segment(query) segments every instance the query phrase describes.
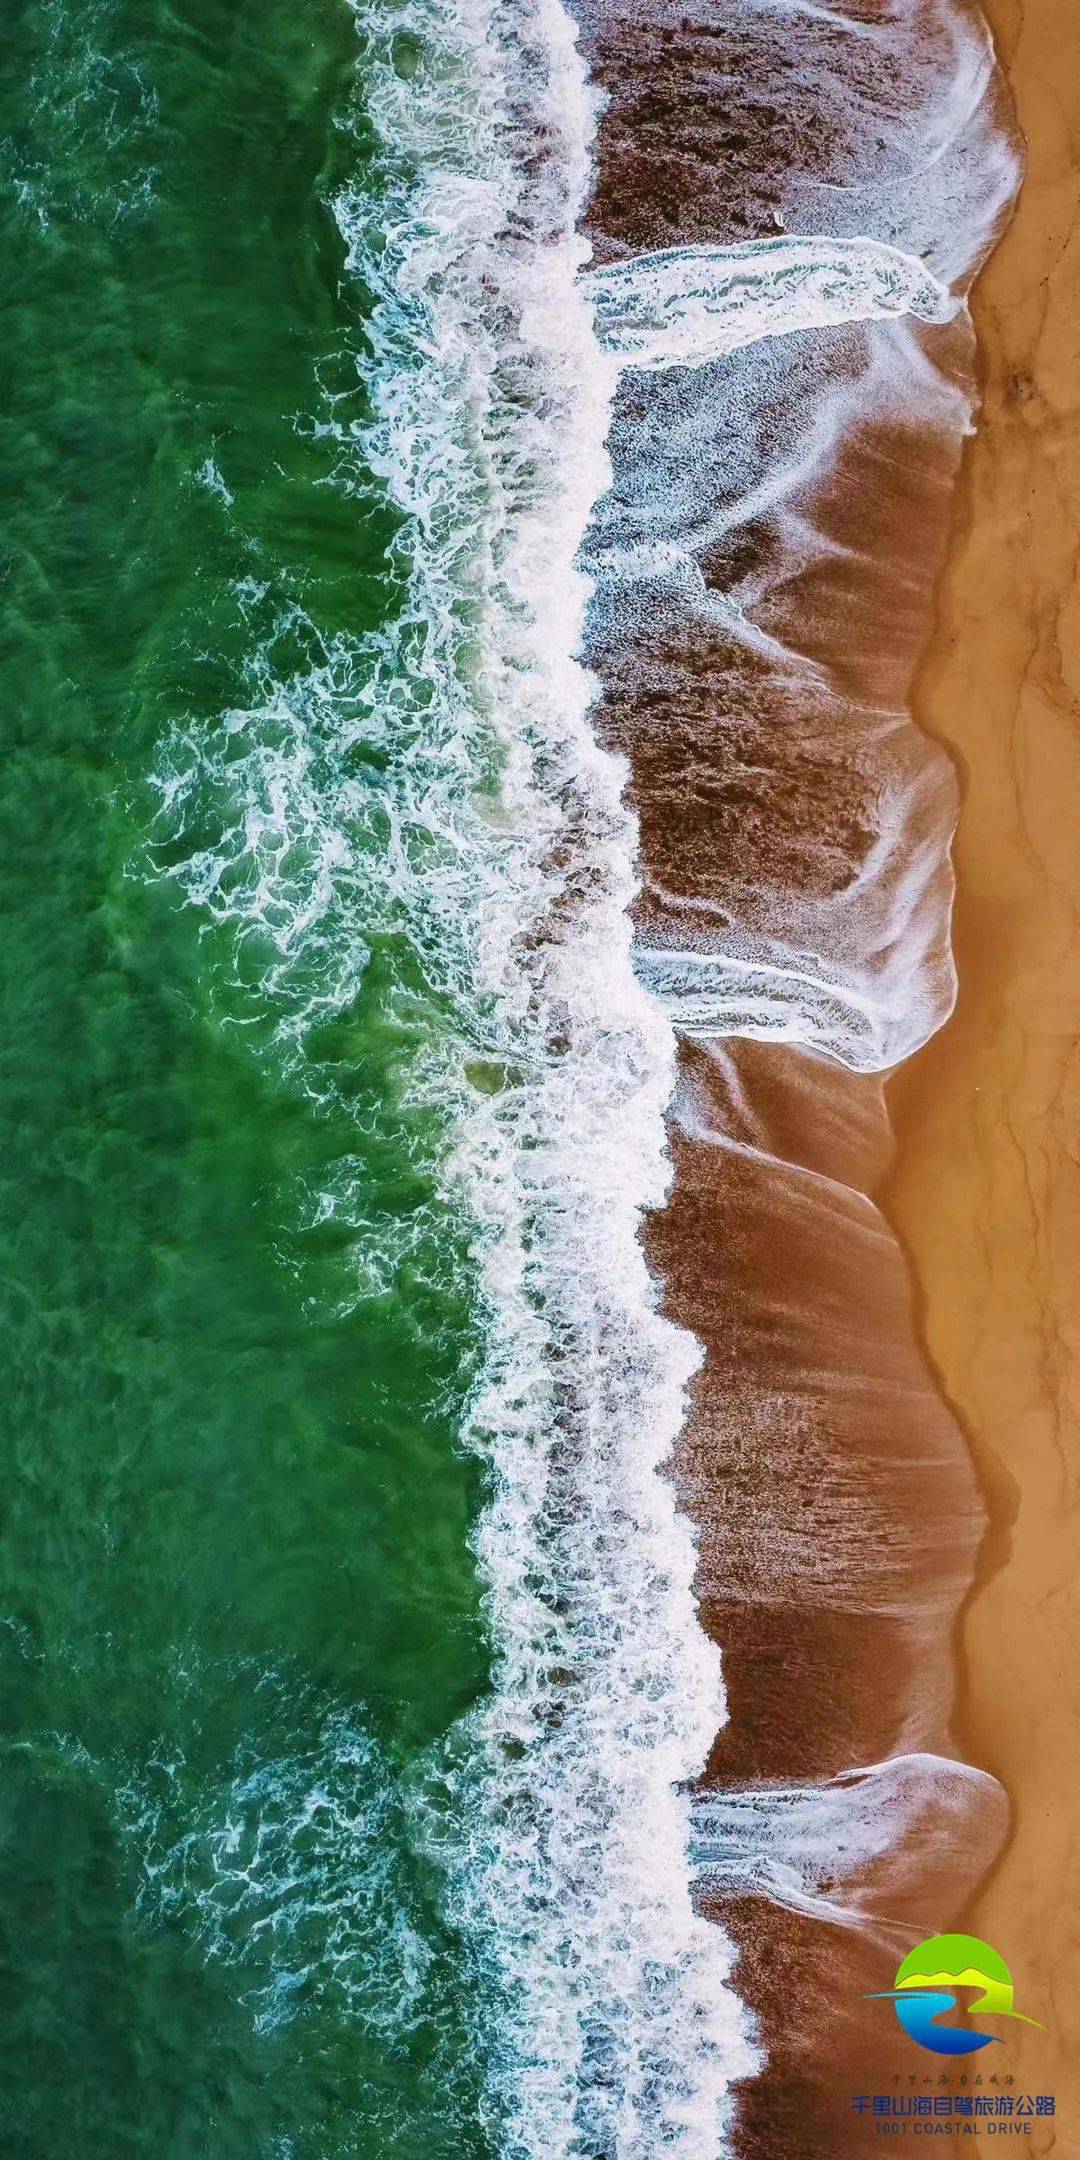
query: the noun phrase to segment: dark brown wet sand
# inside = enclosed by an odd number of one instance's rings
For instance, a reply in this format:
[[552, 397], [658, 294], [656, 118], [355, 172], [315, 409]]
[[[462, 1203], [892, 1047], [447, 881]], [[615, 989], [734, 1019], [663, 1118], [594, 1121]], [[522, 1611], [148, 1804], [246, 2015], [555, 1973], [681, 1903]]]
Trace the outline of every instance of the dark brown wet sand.
[[[731, 1713], [704, 1778], [705, 1792], [828, 1779], [906, 1751], [952, 1757], [953, 1637], [985, 1522], [967, 1447], [919, 1345], [910, 1270], [875, 1201], [892, 1160], [882, 1081], [795, 1046], [727, 1037], [684, 1042], [671, 1130], [675, 1177], [670, 1205], [650, 1224], [647, 1246], [671, 1315], [700, 1339], [706, 1354], [675, 1463], [681, 1500], [699, 1531], [702, 1620], [722, 1647]], [[626, 756], [641, 835], [640, 943], [656, 949], [694, 936], [701, 906], [729, 945], [768, 914], [814, 933], [858, 876], [886, 801], [903, 814], [907, 847], [929, 861], [920, 907], [931, 927], [947, 923], [945, 844], [954, 804], [952, 768], [916, 729], [894, 725], [929, 634], [961, 445], [936, 405], [850, 428], [830, 469], [804, 491], [820, 546], [799, 564], [786, 558], [784, 524], [766, 510], [694, 551], [710, 591], [744, 591], [787, 659], [782, 664], [727, 630], [642, 591], [597, 613], [591, 656], [605, 689], [599, 729]], [[705, 1899], [739, 1944], [738, 1988], [759, 2019], [767, 2067], [740, 2095], [739, 2160], [826, 2160], [879, 2142], [850, 2104], [856, 2094], [931, 2089], [941, 2069], [901, 2037], [888, 2004], [861, 1998], [891, 1984], [900, 1946], [959, 1923], [965, 1899], [993, 1856], [1001, 1827], [975, 1809], [954, 1840], [852, 1867], [867, 1906], [896, 1924], [891, 1938], [825, 1921], [728, 1882]], [[813, 163], [815, 150], [795, 99], [785, 99], [783, 23], [759, 11], [769, 50], [702, 0], [683, 7], [623, 0], [579, 9], [591, 72], [608, 93], [589, 223], [598, 259], [651, 247], [769, 234], [784, 222], [776, 173]], [[683, 438], [719, 498], [729, 469], [734, 497], [755, 480], [746, 463], [762, 383], [753, 362], [735, 362], [739, 411], [726, 413], [718, 377], [687, 392], [690, 422], [656, 379], [623, 378], [612, 443], [616, 488], [607, 537], [634, 511], [635, 476]], [[812, 422], [824, 374], [858, 388], [872, 379], [873, 341], [854, 330], [793, 354], [778, 421], [796, 443]], [[924, 346], [947, 382], [964, 383], [973, 357], [963, 327], [926, 333]]]
[[[675, 1126], [676, 1179], [671, 1205], [654, 1223], [651, 1250], [673, 1311], [705, 1344], [707, 1356], [676, 1462], [683, 1501], [699, 1528], [702, 1619], [723, 1648], [730, 1712], [704, 1782], [721, 1787], [830, 1778], [910, 1748], [950, 1754], [951, 1632], [978, 1533], [967, 1458], [915, 1344], [909, 1280], [897, 1245], [864, 1193], [877, 1184], [889, 1145], [880, 1084], [801, 1054], [739, 1041], [722, 1053], [739, 1081], [741, 1116], [708, 1050], [688, 1048]], [[894, 2041], [889, 2006], [860, 1998], [891, 1983], [898, 1957], [891, 1944], [781, 1910], [760, 1897], [709, 1901], [741, 1946], [738, 1986], [760, 2016], [770, 2063], [744, 2096], [739, 2152], [765, 2160], [853, 2151], [873, 2133], [849, 2112], [855, 2093], [891, 2091], [893, 2075], [911, 2075], [911, 2047]], [[970, 1847], [952, 1857], [927, 1844], [905, 1868], [888, 1860], [864, 1871], [871, 1908], [906, 1930], [905, 1944], [955, 1921], [973, 1872], [990, 1858], [998, 1825], [972, 1817]], [[687, 1137], [710, 1116], [736, 1143]]]

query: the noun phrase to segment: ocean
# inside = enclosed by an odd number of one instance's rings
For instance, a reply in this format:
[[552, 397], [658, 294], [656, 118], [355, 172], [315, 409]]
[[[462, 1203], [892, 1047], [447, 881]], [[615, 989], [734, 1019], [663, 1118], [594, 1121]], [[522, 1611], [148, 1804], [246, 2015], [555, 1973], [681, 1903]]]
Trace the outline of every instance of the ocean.
[[[948, 9], [855, 7], [856, 32], [889, 61], [890, 190], [853, 188], [865, 67], [828, 145], [847, 193], [778, 146], [791, 197], [763, 233], [758, 217], [617, 214], [618, 51], [635, 49], [617, 8], [571, 19], [558, 0], [230, 0], [13, 0], [0, 67], [5, 683], [0, 1229], [4, 1307], [0, 2148], [22, 2159], [720, 2160], [766, 2043], [717, 1891], [770, 1884], [777, 1835], [759, 1759], [693, 1793], [729, 1720], [720, 1655], [772, 1553], [797, 1609], [800, 1555], [755, 1490], [695, 1474], [703, 1405], [732, 1378], [709, 1338], [747, 1249], [711, 1220], [708, 1312], [680, 1292], [678, 1167], [715, 1127], [686, 1075], [719, 1038], [792, 1047], [861, 1083], [904, 1056], [948, 1010], [947, 783], [862, 682], [830, 706], [824, 607], [805, 668], [785, 604], [820, 552], [808, 503], [869, 386], [917, 415], [937, 487], [971, 412], [961, 286], [1007, 202], [1013, 170], [985, 116], [987, 49]], [[685, 660], [698, 693], [722, 663], [791, 709], [798, 765], [787, 810], [744, 788], [737, 817], [680, 745], [670, 688]], [[819, 105], [846, 80], [834, 8], [738, 1], [733, 79], [758, 83], [782, 14], [792, 43], [827, 16], [826, 61], [805, 71]], [[948, 247], [906, 167], [899, 82], [922, 13], [935, 21], [907, 95]], [[838, 781], [819, 846], [809, 766], [832, 726]], [[805, 1833], [822, 1878], [844, 1754], [788, 1770], [826, 1777], [826, 1830]], [[756, 1420], [773, 1491], [798, 1487]], [[722, 1144], [762, 1156], [739, 1127], [742, 1075]], [[745, 135], [717, 160], [737, 195]], [[940, 1743], [908, 1718], [905, 1761]]]

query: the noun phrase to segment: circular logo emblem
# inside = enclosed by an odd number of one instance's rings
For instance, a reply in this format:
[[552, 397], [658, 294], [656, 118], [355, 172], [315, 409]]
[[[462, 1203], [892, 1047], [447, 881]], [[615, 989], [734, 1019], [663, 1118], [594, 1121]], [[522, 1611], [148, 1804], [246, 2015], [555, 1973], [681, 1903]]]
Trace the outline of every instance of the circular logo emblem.
[[[1010, 1970], [995, 1949], [981, 1939], [959, 1934], [945, 1934], [931, 1937], [908, 1953], [898, 1968], [893, 1989], [871, 1999], [892, 1999], [899, 2022], [910, 2038], [927, 2050], [942, 2055], [962, 2055], [974, 2052], [999, 2039], [998, 2034], [938, 2022], [961, 2004], [977, 2017], [979, 2013], [1034, 2023], [1013, 2009], [1014, 1992]], [[957, 1996], [960, 1989], [977, 1991], [972, 1999]]]

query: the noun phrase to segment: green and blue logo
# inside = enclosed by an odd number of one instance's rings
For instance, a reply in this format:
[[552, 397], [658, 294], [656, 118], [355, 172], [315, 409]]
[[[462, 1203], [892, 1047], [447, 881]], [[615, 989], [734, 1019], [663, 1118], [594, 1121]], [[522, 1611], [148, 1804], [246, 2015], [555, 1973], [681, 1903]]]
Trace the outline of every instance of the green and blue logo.
[[977, 1997], [966, 2005], [972, 2015], [983, 2013], [1035, 2025], [1038, 2021], [1024, 2017], [1013, 2008], [1014, 1992], [1010, 1970], [995, 1949], [981, 1939], [959, 1934], [943, 1934], [928, 1939], [909, 1952], [898, 1969], [893, 1989], [870, 1996], [866, 2000], [892, 2000], [899, 2022], [911, 2039], [937, 2055], [968, 2055], [1000, 2039], [999, 2034], [937, 2022], [958, 2006], [958, 1990], [978, 1990]]

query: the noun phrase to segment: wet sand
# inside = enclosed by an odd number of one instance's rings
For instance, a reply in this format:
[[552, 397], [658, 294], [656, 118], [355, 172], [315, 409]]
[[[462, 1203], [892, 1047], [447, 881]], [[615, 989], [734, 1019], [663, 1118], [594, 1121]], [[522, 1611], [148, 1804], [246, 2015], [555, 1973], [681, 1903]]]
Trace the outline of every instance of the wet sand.
[[917, 716], [959, 759], [964, 799], [956, 844], [958, 1004], [953, 1022], [896, 1080], [889, 1096], [901, 1149], [888, 1207], [906, 1242], [920, 1288], [924, 1337], [946, 1393], [964, 1422], [991, 1511], [991, 1527], [961, 1640], [962, 1736], [966, 1752], [1001, 1778], [1012, 1804], [1011, 1840], [966, 1923], [998, 1946], [1012, 1967], [1020, 2006], [1049, 2026], [1046, 2035], [1022, 2029], [1008, 2051], [1020, 2083], [1057, 2093], [1055, 2124], [1036, 2124], [1027, 2150], [1080, 2155], [1080, 1378], [1080, 533], [1080, 15], [1073, 0], [990, 0], [990, 14], [1029, 147], [1028, 171], [1014, 224], [976, 289], [974, 310], [986, 384], [980, 430], [965, 459], [955, 539], [940, 593], [937, 636], [918, 685]]
[[[967, 1443], [920, 1342], [911, 1270], [878, 1201], [893, 1150], [881, 1070], [948, 1009], [948, 840], [957, 797], [952, 761], [905, 716], [948, 539], [974, 349], [965, 322], [945, 327], [858, 325], [758, 348], [688, 374], [622, 378], [611, 439], [615, 484], [591, 534], [597, 589], [588, 653], [604, 687], [596, 725], [628, 762], [628, 792], [640, 822], [639, 964], [665, 993], [683, 1044], [671, 1125], [674, 1189], [646, 1237], [666, 1309], [705, 1350], [673, 1471], [698, 1535], [701, 1619], [722, 1647], [731, 1712], [701, 1784], [702, 1900], [739, 1946], [735, 1983], [759, 2020], [767, 2065], [740, 2093], [737, 2160], [843, 2160], [877, 2142], [850, 2102], [924, 2070], [885, 2004], [862, 1998], [890, 1985], [901, 1953], [921, 1936], [958, 1924], [1005, 1831], [999, 1788], [957, 1766], [955, 1631], [988, 1519]], [[901, 139], [918, 65], [932, 87], [952, 52], [934, 45], [935, 0], [903, 13], [865, 11], [892, 46], [824, 31], [818, 11], [735, 5], [719, 18], [710, 0], [581, 0], [588, 65], [607, 96], [588, 226], [598, 261], [653, 247], [818, 229], [876, 169], [874, 145]], [[1008, 137], [990, 85], [955, 161], [952, 204], [992, 191], [994, 144]], [[919, 185], [886, 190], [910, 246], [921, 240]], [[926, 32], [904, 46], [905, 19]]]

